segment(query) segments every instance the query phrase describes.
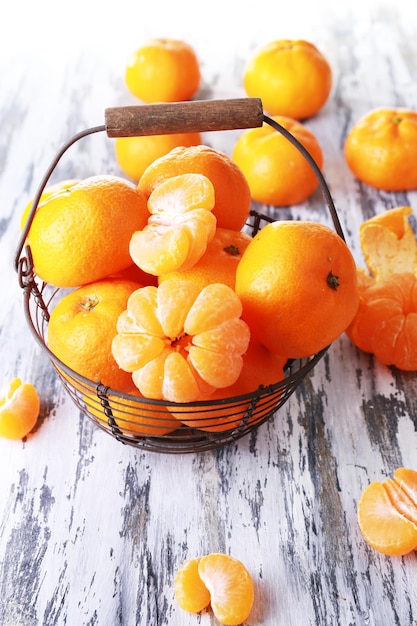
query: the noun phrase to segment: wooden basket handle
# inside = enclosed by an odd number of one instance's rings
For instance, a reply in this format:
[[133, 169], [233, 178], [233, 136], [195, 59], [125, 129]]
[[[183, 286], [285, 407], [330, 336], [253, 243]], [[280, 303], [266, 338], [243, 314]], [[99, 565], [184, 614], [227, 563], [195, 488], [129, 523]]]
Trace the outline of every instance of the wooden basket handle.
[[192, 101], [106, 108], [105, 113], [105, 126], [107, 134], [110, 138], [135, 136], [228, 130], [260, 127], [263, 123], [263, 109], [261, 100], [257, 98], [239, 98], [235, 99]]

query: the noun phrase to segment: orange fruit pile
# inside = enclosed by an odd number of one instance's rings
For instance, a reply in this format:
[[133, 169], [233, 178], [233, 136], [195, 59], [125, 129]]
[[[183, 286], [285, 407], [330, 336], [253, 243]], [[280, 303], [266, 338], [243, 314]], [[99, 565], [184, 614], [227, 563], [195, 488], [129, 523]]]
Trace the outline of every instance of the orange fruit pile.
[[[300, 151], [294, 146], [280, 133], [269, 125], [265, 123], [262, 127], [253, 128], [243, 132], [236, 142], [233, 151], [232, 157], [234, 161], [240, 168], [248, 181], [252, 199], [260, 203], [278, 206], [287, 206], [300, 203], [307, 199], [315, 190], [319, 184], [315, 172]], [[292, 134], [309, 152], [320, 169], [323, 164], [323, 155], [321, 147], [317, 139], [312, 132], [299, 122], [290, 118], [276, 115], [273, 119]]]
[[244, 69], [243, 82], [245, 90], [248, 96], [261, 98], [265, 111], [271, 115], [279, 115], [297, 119], [305, 119], [314, 115], [323, 107], [330, 94], [332, 83], [332, 71], [328, 61], [313, 43], [303, 40], [282, 39], [269, 42], [256, 50], [248, 61]]
[[248, 619], [253, 606], [255, 594], [252, 577], [242, 562], [228, 555], [220, 553], [213, 553], [198, 558], [186, 560], [177, 572], [174, 582], [174, 590], [176, 599], [180, 607], [189, 612], [198, 613], [210, 606], [217, 620], [223, 625], [236, 626]]
[[364, 490], [358, 504], [358, 521], [361, 532], [366, 542], [374, 549], [384, 554], [392, 556], [403, 556], [417, 549], [417, 471], [401, 467], [395, 470], [393, 479], [389, 478], [382, 482], [376, 481], [369, 484]]
[[130, 55], [126, 65], [125, 76], [126, 83], [128, 88], [134, 96], [147, 103], [184, 101], [192, 98], [199, 89], [201, 78], [199, 61], [193, 48], [186, 42], [181, 40], [168, 38], [154, 38], [144, 43]]
[[375, 188], [387, 191], [400, 191], [417, 189], [417, 169], [415, 165], [417, 158], [417, 111], [405, 108], [378, 108], [367, 113], [355, 123], [349, 132], [345, 141], [344, 152], [347, 163], [353, 174], [361, 181]]
[[417, 370], [417, 241], [408, 220], [413, 210], [409, 207], [396, 207], [372, 218], [361, 225], [360, 238], [367, 268], [358, 268], [358, 288], [360, 301], [357, 313], [346, 330], [350, 339], [359, 349], [372, 354], [384, 365], [393, 365], [402, 370], [413, 371]]
[[0, 390], [0, 437], [16, 440], [26, 437], [36, 425], [40, 411], [40, 400], [36, 389], [31, 383], [24, 383], [18, 378], [14, 378]]
[[293, 358], [301, 358], [313, 355], [326, 347], [345, 331], [356, 313], [359, 302], [357, 287], [356, 265], [347, 244], [329, 227], [314, 222], [285, 220], [267, 224], [255, 235], [240, 260], [236, 273], [236, 292], [243, 304], [243, 317], [256, 337], [271, 351]]

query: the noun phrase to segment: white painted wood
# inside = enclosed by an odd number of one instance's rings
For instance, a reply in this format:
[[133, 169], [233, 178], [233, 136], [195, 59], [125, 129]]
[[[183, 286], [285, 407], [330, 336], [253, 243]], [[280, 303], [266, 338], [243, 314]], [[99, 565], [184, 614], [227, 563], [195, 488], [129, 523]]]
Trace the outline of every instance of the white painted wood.
[[[103, 123], [105, 107], [134, 103], [123, 82], [124, 63], [129, 53], [149, 35], [180, 36], [194, 45], [200, 56], [204, 80], [201, 97], [242, 96], [241, 73], [246, 57], [256, 46], [278, 37], [303, 37], [316, 43], [333, 64], [335, 80], [332, 96], [321, 112], [307, 123], [324, 147], [325, 171], [354, 258], [361, 262], [357, 228], [364, 218], [401, 203], [417, 207], [417, 193], [382, 194], [356, 183], [343, 160], [342, 147], [347, 130], [357, 118], [371, 108], [386, 105], [417, 107], [417, 35], [412, 2], [397, 4], [382, 1], [335, 3], [222, 2], [213, 0], [205, 8], [199, 3], [153, 1], [150, 7], [122, 0], [115, 4], [75, 1], [64, 9], [54, 2], [14, 3], [3, 23], [0, 45], [0, 264], [2, 295], [0, 311], [0, 384], [16, 375], [35, 384], [41, 395], [44, 421], [39, 431], [25, 442], [0, 441], [0, 623], [5, 626], [71, 625], [136, 626], [215, 624], [211, 614], [187, 615], [174, 604], [172, 580], [183, 559], [220, 550], [243, 560], [257, 584], [254, 611], [247, 624], [272, 626], [329, 625], [411, 626], [417, 623], [416, 553], [403, 558], [386, 558], [365, 546], [356, 523], [356, 504], [367, 482], [386, 478], [399, 464], [417, 469], [416, 377], [381, 366], [341, 337], [273, 420], [236, 444], [201, 454], [163, 455], [123, 446], [82, 417], [66, 395], [47, 358], [35, 342], [24, 319], [21, 292], [13, 266], [20, 216], [57, 149], [76, 132]], [[98, 135], [74, 146], [59, 166], [55, 179], [118, 172], [111, 141]], [[330, 221], [318, 193], [307, 204], [282, 212], [288, 216]], [[230, 153], [236, 136], [236, 132], [205, 135], [207, 142]]]

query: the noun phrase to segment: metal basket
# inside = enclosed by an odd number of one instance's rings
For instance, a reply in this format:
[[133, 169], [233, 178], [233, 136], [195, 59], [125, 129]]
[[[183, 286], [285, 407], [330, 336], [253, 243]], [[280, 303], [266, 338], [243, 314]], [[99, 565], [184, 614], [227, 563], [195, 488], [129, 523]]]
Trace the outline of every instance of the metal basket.
[[[106, 109], [106, 124], [85, 130], [68, 141], [56, 156], [46, 173], [35, 196], [32, 208], [17, 248], [15, 266], [23, 293], [25, 315], [34, 337], [47, 354], [66, 390], [79, 410], [99, 427], [122, 443], [139, 448], [162, 453], [187, 453], [212, 449], [240, 439], [269, 419], [285, 402], [325, 353], [328, 347], [308, 358], [288, 361], [284, 369], [284, 379], [267, 386], [261, 386], [251, 393], [219, 400], [207, 400], [181, 404], [132, 396], [116, 391], [85, 378], [69, 368], [49, 350], [46, 339], [49, 314], [62, 291], [40, 280], [34, 272], [30, 248], [25, 242], [43, 190], [60, 159], [69, 147], [84, 136], [106, 130], [108, 137], [234, 129], [255, 127], [267, 123], [287, 138], [305, 157], [315, 172], [337, 233], [344, 239], [338, 216], [325, 180], [319, 168], [307, 150], [284, 128], [263, 113], [261, 100], [254, 98], [230, 100], [193, 102]], [[245, 230], [254, 235], [266, 223], [275, 219], [252, 210]]]

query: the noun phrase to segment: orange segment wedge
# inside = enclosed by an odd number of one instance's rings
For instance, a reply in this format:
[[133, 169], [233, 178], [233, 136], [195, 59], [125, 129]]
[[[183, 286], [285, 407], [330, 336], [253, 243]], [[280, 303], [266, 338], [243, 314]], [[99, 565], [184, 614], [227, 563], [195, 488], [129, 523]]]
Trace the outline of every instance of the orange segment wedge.
[[207, 555], [201, 558], [198, 564], [199, 576], [210, 593], [210, 603], [214, 614], [220, 623], [230, 626], [242, 624], [248, 617], [252, 608], [254, 600], [254, 585], [250, 574], [242, 562], [230, 556], [220, 553]]
[[417, 502], [415, 498], [417, 490], [417, 472], [404, 468], [399, 468], [394, 474], [394, 479], [388, 479], [383, 482], [374, 481], [363, 491], [358, 506], [358, 521], [360, 529], [365, 540], [371, 547], [384, 554], [392, 556], [401, 556], [417, 549]]
[[198, 569], [200, 558], [186, 560], [178, 570], [174, 580], [174, 591], [176, 599], [180, 607], [188, 612], [197, 613], [205, 609], [210, 603], [210, 593], [202, 581], [199, 574]]
[[242, 308], [239, 298], [231, 288], [221, 283], [212, 283], [200, 290], [199, 286], [189, 281], [171, 279], [163, 282], [157, 287], [149, 286], [139, 289], [130, 296], [126, 309], [119, 317], [116, 334], [112, 343], [112, 353], [121, 370], [131, 372], [133, 381], [143, 396], [175, 402], [191, 402], [221, 387], [226, 387], [237, 381], [243, 366], [242, 355], [246, 352], [250, 337], [249, 326], [240, 318]]
[[148, 209], [151, 215], [145, 227], [133, 234], [130, 244], [130, 254], [132, 259], [140, 269], [155, 276], [181, 269], [187, 269], [193, 266], [203, 255], [216, 230], [216, 219], [212, 211], [214, 204], [214, 188], [210, 180], [202, 174], [184, 174], [169, 178], [156, 187], [148, 199]]
[[414, 274], [417, 270], [417, 244], [415, 236], [409, 222], [409, 217], [412, 213], [412, 209], [407, 206], [401, 206], [387, 211], [368, 220], [360, 226], [360, 241], [366, 263], [369, 270], [378, 280], [382, 280], [394, 273], [410, 272]]
[[10, 439], [21, 439], [27, 435], [34, 427], [37, 421], [40, 410], [40, 400], [37, 392], [34, 386], [28, 383], [22, 383], [21, 378], [15, 378], [6, 384], [0, 392], [0, 436]]

